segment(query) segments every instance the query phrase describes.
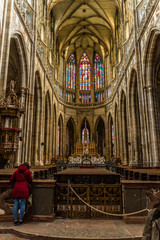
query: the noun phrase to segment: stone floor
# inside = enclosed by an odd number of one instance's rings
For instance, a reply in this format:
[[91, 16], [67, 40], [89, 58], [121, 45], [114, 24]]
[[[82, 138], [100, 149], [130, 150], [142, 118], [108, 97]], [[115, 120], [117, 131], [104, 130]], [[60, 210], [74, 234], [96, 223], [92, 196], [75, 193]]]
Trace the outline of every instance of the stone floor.
[[63, 240], [70, 239], [68, 240], [79, 239], [90, 239], [94, 240], [99, 239], [108, 240], [112, 239], [113, 240], [140, 240], [142, 235], [144, 224], [127, 224], [120, 220], [101, 220], [91, 219], [93, 220], [85, 219], [81, 219], [75, 220], [69, 219], [56, 219], [53, 223], [35, 222], [26, 222], [20, 226], [13, 226], [13, 222], [4, 223], [0, 223], [0, 240], [14, 240], [35, 239], [33, 240], [40, 239], [45, 240], [52, 239]]

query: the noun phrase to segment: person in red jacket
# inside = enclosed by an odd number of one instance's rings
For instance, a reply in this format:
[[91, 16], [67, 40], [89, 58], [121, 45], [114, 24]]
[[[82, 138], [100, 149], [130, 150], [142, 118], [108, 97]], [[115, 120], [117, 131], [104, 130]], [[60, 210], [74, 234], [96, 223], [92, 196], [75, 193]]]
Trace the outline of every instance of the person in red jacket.
[[[14, 207], [13, 211], [14, 219], [14, 225], [19, 225], [23, 223], [23, 218], [25, 210], [25, 206], [26, 200], [29, 196], [29, 185], [31, 184], [32, 180], [31, 172], [30, 172], [28, 163], [23, 163], [25, 164], [21, 164], [18, 168], [13, 174], [10, 179], [11, 184], [12, 183], [16, 183], [14, 185], [13, 193], [12, 191], [12, 196], [14, 199]], [[20, 203], [20, 211], [19, 222], [18, 219], [18, 209]]]

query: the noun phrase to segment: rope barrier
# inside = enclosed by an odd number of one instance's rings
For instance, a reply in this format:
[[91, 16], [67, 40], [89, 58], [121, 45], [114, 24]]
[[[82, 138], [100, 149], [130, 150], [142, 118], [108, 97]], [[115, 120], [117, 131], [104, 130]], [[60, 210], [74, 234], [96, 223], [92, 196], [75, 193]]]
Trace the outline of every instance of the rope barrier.
[[106, 212], [105, 212], [94, 207], [84, 201], [74, 190], [71, 186], [70, 184], [69, 186], [72, 191], [79, 199], [80, 200], [86, 205], [92, 209], [98, 212], [102, 213], [106, 215], [113, 216], [129, 216], [133, 215], [147, 211], [149, 211], [149, 209], [145, 208], [147, 209], [143, 209], [135, 212], [123, 214], [117, 214]]

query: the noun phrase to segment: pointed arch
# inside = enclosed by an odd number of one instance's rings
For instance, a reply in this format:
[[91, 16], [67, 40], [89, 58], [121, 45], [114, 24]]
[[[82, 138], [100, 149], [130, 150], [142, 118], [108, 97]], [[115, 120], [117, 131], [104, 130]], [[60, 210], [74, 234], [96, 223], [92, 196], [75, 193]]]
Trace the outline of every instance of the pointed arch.
[[[84, 117], [82, 122], [81, 125], [81, 132], [80, 130], [81, 136], [80, 137], [82, 142], [85, 143], [86, 141], [89, 142], [91, 138], [91, 131], [89, 122], [86, 117]], [[84, 136], [84, 130], [86, 126], [87, 132], [87, 136]]]
[[145, 50], [144, 57], [144, 91], [146, 111], [147, 127], [146, 136], [147, 134], [147, 140], [146, 145], [149, 147], [146, 147], [147, 158], [147, 162], [145, 164], [148, 166], [160, 166], [159, 158], [160, 152], [160, 121], [159, 123], [160, 115], [160, 80], [159, 82], [160, 76], [160, 50], [159, 46], [160, 42], [160, 33], [159, 29], [153, 28], [148, 39], [148, 43]]
[[70, 89], [74, 89], [75, 91], [75, 87], [76, 71], [76, 60], [75, 53], [74, 53], [71, 55], [70, 56], [66, 65], [66, 88]]
[[114, 146], [114, 140], [115, 142], [114, 137], [115, 139], [114, 135], [115, 136], [114, 132], [113, 121], [112, 115], [109, 111], [108, 120], [108, 132], [107, 130], [108, 134], [108, 151], [109, 159], [110, 159], [115, 155]]
[[130, 165], [141, 165], [142, 163], [141, 141], [140, 120], [140, 114], [139, 105], [137, 85], [137, 74], [135, 70], [136, 69], [132, 69], [131, 74], [129, 90], [129, 105], [130, 123], [130, 129], [131, 139], [129, 147], [130, 149], [129, 151]]
[[87, 52], [84, 52], [81, 58], [79, 66], [79, 86], [80, 90], [90, 90], [91, 88], [91, 67], [89, 59], [87, 54], [85, 53]]
[[144, 85], [145, 87], [155, 85], [155, 79], [153, 77], [153, 73], [154, 65], [156, 64], [155, 54], [159, 53], [158, 52], [157, 49], [160, 49], [155, 45], [159, 43], [160, 34], [160, 30], [155, 28], [153, 28], [150, 32], [150, 34], [149, 34], [146, 46], [143, 57], [144, 71]]
[[106, 155], [105, 146], [106, 146], [105, 141], [105, 125], [104, 121], [100, 115], [97, 119], [95, 126], [95, 136], [97, 147], [97, 152], [100, 156], [104, 156]]
[[[20, 32], [16, 31], [11, 36], [9, 40], [9, 52], [8, 50], [6, 51], [10, 54], [9, 55], [5, 64], [5, 72], [4, 70], [5, 76], [3, 80], [2, 78], [1, 86], [2, 84], [1, 89], [5, 90], [6, 96], [10, 90], [10, 84], [11, 80], [14, 81], [14, 91], [21, 97], [22, 97], [23, 101], [26, 102], [26, 98], [25, 91], [26, 87], [28, 87], [28, 65], [26, 49], [24, 38]], [[15, 120], [14, 123], [9, 122], [13, 128], [15, 124], [15, 126], [23, 129], [22, 134], [22, 142], [19, 143], [19, 148], [17, 153], [16, 153], [14, 161], [15, 165], [19, 165], [22, 161], [22, 158], [24, 162], [26, 157], [28, 162], [29, 160], [30, 162], [30, 156], [31, 150], [29, 147], [29, 151], [25, 149], [24, 144], [26, 147], [26, 144], [28, 140], [26, 136], [27, 136], [27, 128], [25, 128], [25, 117], [24, 115], [20, 118]], [[27, 151], [30, 154], [26, 154]]]
[[64, 155], [68, 156], [72, 156], [70, 155], [74, 153], [75, 134], [76, 130], [75, 129], [75, 123], [72, 117], [70, 117], [67, 122], [66, 127], [66, 154]]
[[9, 58], [8, 65], [7, 84], [7, 91], [9, 88], [9, 84], [11, 80], [14, 80], [16, 83], [15, 88], [16, 92], [20, 94], [22, 90], [21, 91], [22, 87], [24, 88], [28, 87], [28, 68], [27, 53], [24, 39], [21, 33], [17, 31], [11, 36], [10, 41], [10, 45]]
[[103, 63], [101, 59], [101, 58], [98, 53], [95, 53], [94, 58], [94, 83], [95, 89], [99, 89], [104, 88], [104, 70]]
[[121, 158], [123, 165], [127, 165], [129, 164], [128, 159], [128, 130], [127, 121], [126, 102], [126, 96], [124, 91], [122, 90], [121, 94], [120, 103], [120, 111], [121, 127]]

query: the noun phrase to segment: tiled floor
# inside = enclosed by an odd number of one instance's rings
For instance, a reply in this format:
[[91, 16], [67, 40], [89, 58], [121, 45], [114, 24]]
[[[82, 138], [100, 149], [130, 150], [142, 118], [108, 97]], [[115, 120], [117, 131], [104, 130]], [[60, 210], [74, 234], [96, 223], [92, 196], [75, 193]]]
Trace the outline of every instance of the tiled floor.
[[13, 226], [13, 223], [10, 222], [6, 223], [0, 223], [0, 233], [10, 233], [14, 235], [9, 234], [5, 235], [4, 234], [0, 235], [0, 240], [20, 240], [20, 237], [30, 239], [68, 239], [66, 238], [73, 239], [95, 239], [93, 240], [100, 239], [113, 239], [111, 240], [125, 239], [129, 240], [130, 239], [140, 240], [141, 238], [144, 225], [142, 224], [126, 224], [121, 220], [95, 220], [97, 219], [92, 220], [86, 219], [78, 220], [74, 219], [74, 220], [68, 219], [70, 220], [64, 219], [56, 219], [53, 223], [27, 222], [20, 226]]

